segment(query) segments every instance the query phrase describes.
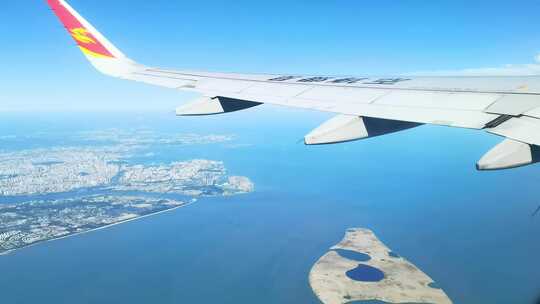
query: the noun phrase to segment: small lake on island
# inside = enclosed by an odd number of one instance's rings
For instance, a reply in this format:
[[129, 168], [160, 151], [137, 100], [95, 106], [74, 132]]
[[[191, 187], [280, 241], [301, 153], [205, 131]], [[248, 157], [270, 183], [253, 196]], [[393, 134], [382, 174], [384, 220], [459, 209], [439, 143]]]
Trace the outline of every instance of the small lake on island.
[[367, 282], [378, 282], [384, 279], [385, 275], [382, 271], [374, 267], [364, 264], [360, 264], [355, 268], [346, 272], [347, 277], [351, 279], [356, 281]]
[[350, 250], [342, 249], [335, 249], [332, 251], [334, 251], [340, 255], [341, 257], [352, 260], [362, 262], [366, 262], [370, 260], [371, 258], [369, 255], [362, 253]]

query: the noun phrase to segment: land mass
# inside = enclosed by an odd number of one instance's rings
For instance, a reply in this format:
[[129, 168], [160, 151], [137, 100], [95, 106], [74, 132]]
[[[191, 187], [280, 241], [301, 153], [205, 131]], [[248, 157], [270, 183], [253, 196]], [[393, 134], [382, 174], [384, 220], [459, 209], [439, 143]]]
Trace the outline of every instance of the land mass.
[[146, 165], [131, 165], [123, 162], [123, 157], [126, 152], [122, 146], [89, 148], [70, 148], [42, 149], [0, 154], [0, 196], [40, 195], [54, 193], [62, 193], [85, 188], [104, 187], [124, 191], [139, 191], [157, 193], [172, 193], [196, 196], [205, 195], [226, 195], [251, 192], [254, 188], [253, 184], [247, 177], [232, 176], [228, 177], [224, 163], [220, 161], [206, 160], [200, 159], [152, 166]]
[[347, 229], [344, 239], [316, 262], [309, 275], [309, 282], [314, 292], [323, 303], [330, 304], [347, 303], [357, 301], [383, 301], [387, 303], [416, 303], [451, 304], [452, 302], [442, 289], [436, 288], [432, 279], [410, 262], [394, 253], [379, 240], [371, 230], [359, 228]]
[[90, 147], [60, 147], [45, 149], [37, 149], [0, 153], [0, 255], [17, 249], [98, 229], [182, 207], [202, 196], [225, 196], [253, 192], [254, 185], [249, 178], [241, 176], [229, 176], [223, 161], [198, 159], [179, 162], [156, 164], [131, 164], [127, 160], [148, 145], [183, 145], [206, 144], [229, 141], [233, 137], [216, 135], [200, 136], [194, 134], [167, 136], [145, 132], [129, 133], [114, 130], [83, 134], [83, 139], [92, 143], [102, 141], [115, 144]]
[[0, 255], [19, 249], [43, 242], [92, 231], [128, 221], [186, 206], [194, 201], [187, 202], [169, 199], [164, 199], [141, 196], [113, 195], [93, 195], [93, 196], [43, 201], [38, 200], [15, 204], [0, 204]]

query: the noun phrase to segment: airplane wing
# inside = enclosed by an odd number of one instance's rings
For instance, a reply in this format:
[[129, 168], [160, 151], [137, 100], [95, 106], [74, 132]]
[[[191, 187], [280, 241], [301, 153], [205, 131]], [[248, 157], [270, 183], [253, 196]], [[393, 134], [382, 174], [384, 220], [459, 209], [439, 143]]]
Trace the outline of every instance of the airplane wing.
[[423, 124], [430, 124], [483, 130], [506, 138], [477, 162], [478, 170], [504, 169], [540, 162], [540, 76], [488, 77], [334, 77], [318, 76], [220, 73], [189, 71], [178, 71], [144, 66], [128, 58], [68, 4], [63, 0], [46, 0], [92, 65], [106, 75], [174, 89], [198, 92], [202, 97], [177, 109], [177, 115], [207, 115], [231, 112], [245, 109], [265, 103], [335, 113], [335, 117], [326, 122], [305, 136], [305, 144], [330, 144], [372, 137], [411, 128]]

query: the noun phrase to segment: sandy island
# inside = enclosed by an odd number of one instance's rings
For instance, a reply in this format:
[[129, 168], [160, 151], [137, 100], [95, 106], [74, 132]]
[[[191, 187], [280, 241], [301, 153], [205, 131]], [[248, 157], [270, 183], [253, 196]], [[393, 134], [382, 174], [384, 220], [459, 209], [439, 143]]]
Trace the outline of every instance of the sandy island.
[[[451, 304], [452, 302], [442, 289], [432, 287], [434, 282], [430, 277], [405, 259], [394, 254], [390, 255], [391, 250], [382, 243], [371, 230], [359, 228], [347, 229], [344, 239], [316, 262], [309, 275], [309, 282], [314, 292], [321, 301], [326, 304], [337, 304], [358, 301], [376, 300], [391, 303], [416, 303]], [[376, 268], [384, 273], [382, 280], [374, 282], [367, 282], [351, 279], [346, 273], [354, 269], [360, 265], [366, 265]], [[341, 249], [366, 254], [371, 258], [367, 261], [357, 261], [342, 257], [336, 250]]]

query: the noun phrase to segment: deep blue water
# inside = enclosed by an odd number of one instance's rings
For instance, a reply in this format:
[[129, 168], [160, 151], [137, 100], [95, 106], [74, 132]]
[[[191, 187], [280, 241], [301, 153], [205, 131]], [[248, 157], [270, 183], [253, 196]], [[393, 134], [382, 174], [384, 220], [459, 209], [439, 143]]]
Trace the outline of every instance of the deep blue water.
[[342, 257], [352, 260], [361, 262], [365, 262], [370, 260], [371, 258], [369, 255], [362, 253], [350, 250], [338, 249], [334, 249], [335, 253], [336, 252]]
[[356, 281], [365, 282], [377, 282], [382, 281], [385, 277], [384, 272], [377, 268], [367, 265], [363, 264], [359, 264], [357, 267], [346, 272], [346, 276], [351, 279]]
[[[79, 145], [67, 135], [78, 130], [92, 130], [108, 128], [150, 128], [162, 132], [232, 133], [239, 136], [235, 143], [250, 145], [170, 146], [151, 147], [153, 158], [141, 157], [129, 161], [166, 162], [197, 158], [224, 160], [231, 174], [248, 176], [256, 183], [257, 192], [248, 195], [206, 199], [184, 208], [75, 237], [31, 247], [0, 258], [0, 291], [3, 303], [31, 304], [94, 303], [318, 303], [308, 284], [308, 274], [314, 263], [342, 238], [348, 227], [371, 228], [385, 244], [429, 274], [455, 302], [464, 304], [531, 303], [540, 293], [540, 241], [540, 219], [529, 216], [540, 203], [540, 166], [531, 166], [507, 171], [477, 172], [474, 167], [475, 161], [501, 139], [494, 136], [474, 131], [428, 126], [364, 141], [328, 146], [307, 147], [296, 142], [329, 116], [324, 114], [262, 106], [252, 110], [212, 117], [177, 118], [170, 114], [71, 113], [0, 114], [0, 134], [23, 136], [12, 139], [0, 139], [0, 150], [12, 150], [57, 145]], [[38, 132], [43, 135], [25, 138]]]

